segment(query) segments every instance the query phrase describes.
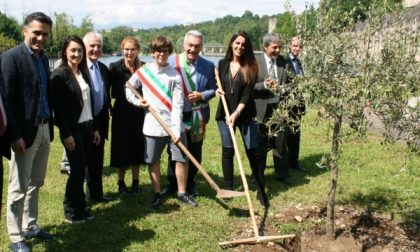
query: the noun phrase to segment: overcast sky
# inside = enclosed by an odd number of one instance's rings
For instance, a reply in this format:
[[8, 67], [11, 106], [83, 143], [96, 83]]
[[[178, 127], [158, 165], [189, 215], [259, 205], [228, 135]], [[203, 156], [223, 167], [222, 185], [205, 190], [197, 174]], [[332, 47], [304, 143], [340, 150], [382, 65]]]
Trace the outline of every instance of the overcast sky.
[[[260, 15], [271, 15], [281, 13], [285, 11], [285, 0], [184, 0], [0, 0], [0, 11], [10, 16], [14, 17], [22, 24], [23, 15], [35, 11], [41, 11], [47, 14], [53, 16], [54, 12], [59, 13], [64, 12], [73, 17], [76, 25], [80, 24], [81, 19], [87, 16], [91, 17], [95, 25], [95, 29], [105, 29], [114, 27], [120, 25], [127, 25], [136, 28], [158, 28], [165, 26], [179, 24], [187, 24], [207, 21], [230, 14], [234, 16], [241, 16], [245, 10], [250, 10], [252, 13]], [[290, 0], [289, 2], [293, 10], [300, 14], [305, 8], [305, 4], [317, 6], [319, 0]]]

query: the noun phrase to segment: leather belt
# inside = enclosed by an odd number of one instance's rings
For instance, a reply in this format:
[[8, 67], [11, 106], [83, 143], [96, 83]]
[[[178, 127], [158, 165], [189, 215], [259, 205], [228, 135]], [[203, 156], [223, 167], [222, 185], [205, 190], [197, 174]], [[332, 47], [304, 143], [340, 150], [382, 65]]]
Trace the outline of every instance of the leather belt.
[[86, 121], [79, 123], [78, 124], [79, 127], [88, 127], [92, 125], [93, 124], [93, 120], [88, 120], [90, 121]]

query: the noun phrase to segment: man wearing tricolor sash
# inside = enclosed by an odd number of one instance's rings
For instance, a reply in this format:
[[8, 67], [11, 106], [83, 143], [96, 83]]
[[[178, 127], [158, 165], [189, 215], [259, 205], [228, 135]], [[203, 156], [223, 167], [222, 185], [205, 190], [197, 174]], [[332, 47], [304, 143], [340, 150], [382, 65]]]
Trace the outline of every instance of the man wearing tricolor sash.
[[150, 112], [146, 112], [143, 128], [146, 149], [145, 154], [145, 162], [149, 164], [149, 171], [154, 191], [151, 207], [155, 209], [162, 203], [163, 199], [160, 192], [160, 156], [167, 143], [172, 153], [172, 159], [176, 164], [176, 174], [178, 186], [178, 191], [177, 196], [180, 201], [193, 206], [198, 206], [193, 197], [190, 197], [186, 191], [186, 187], [188, 172], [188, 159], [175, 143], [181, 141], [185, 146], [187, 142], [184, 126], [182, 123], [182, 112], [184, 101], [181, 78], [177, 71], [167, 63], [169, 55], [172, 53], [173, 49], [172, 43], [164, 36], [160, 36], [152, 40], [151, 46], [153, 62], [145, 65], [137, 70], [129, 80], [127, 85], [131, 85], [135, 88], [141, 87], [143, 92], [143, 100], [136, 97], [132, 91], [126, 87], [126, 96], [128, 101], [134, 105], [145, 108], [149, 107], [158, 113], [161, 118], [171, 129], [176, 136], [173, 140]]
[[[184, 39], [184, 52], [170, 57], [168, 61], [170, 65], [174, 67], [181, 76], [182, 80], [182, 87], [184, 96], [183, 119], [183, 123], [186, 130], [189, 150], [199, 163], [201, 163], [202, 157], [202, 148], [206, 127], [210, 117], [209, 100], [215, 96], [216, 85], [214, 71], [214, 64], [210, 61], [203, 58], [199, 54], [203, 46], [203, 36], [199, 31], [191, 30], [186, 33]], [[189, 169], [187, 187], [187, 191], [190, 195], [197, 196], [198, 194], [195, 185], [195, 177], [198, 170], [192, 162], [189, 162]], [[177, 187], [177, 182], [175, 174], [175, 166], [174, 162], [168, 162], [168, 186], [164, 191], [165, 195], [175, 191]]]

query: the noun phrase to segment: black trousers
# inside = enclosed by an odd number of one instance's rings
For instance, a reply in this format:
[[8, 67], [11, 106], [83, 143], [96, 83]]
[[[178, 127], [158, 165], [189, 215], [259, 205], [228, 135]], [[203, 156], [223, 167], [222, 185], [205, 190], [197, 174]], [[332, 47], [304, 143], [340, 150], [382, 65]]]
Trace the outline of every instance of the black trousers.
[[2, 156], [0, 156], [0, 215], [1, 217], [1, 212], [2, 200], [3, 184], [3, 176], [4, 172]]
[[288, 163], [287, 141], [288, 135], [286, 127], [284, 131], [280, 131], [274, 136], [268, 136], [269, 131], [265, 124], [259, 124], [259, 145], [260, 161], [260, 165], [261, 169], [265, 170], [266, 166], [267, 154], [269, 150], [272, 150], [273, 154], [274, 169], [279, 178], [284, 179], [289, 178]]
[[88, 199], [97, 200], [101, 200], [103, 197], [103, 188], [102, 177], [103, 171], [104, 155], [104, 151], [105, 139], [101, 134], [101, 139], [99, 145], [92, 145], [91, 153], [88, 159], [88, 165], [86, 171], [86, 180], [87, 184], [86, 195]]
[[[168, 152], [168, 166], [167, 171], [168, 189], [171, 191], [176, 191], [178, 187], [177, 186], [177, 182], [175, 172], [175, 162], [171, 160], [170, 148], [167, 148]], [[202, 149], [203, 141], [193, 143], [191, 140], [191, 135], [189, 131], [186, 131], [187, 139], [188, 146], [187, 147], [190, 152], [197, 161], [197, 162], [201, 164], [202, 158]], [[186, 189], [189, 194], [191, 194], [195, 186], [195, 178], [198, 170], [191, 160], [189, 162], [189, 166], [187, 182], [187, 187]]]
[[85, 195], [83, 185], [85, 177], [86, 166], [88, 162], [88, 157], [90, 156], [93, 143], [93, 132], [92, 125], [82, 125], [80, 124], [72, 133], [76, 146], [74, 151], [66, 150], [68, 159], [70, 166], [70, 174], [67, 181], [64, 200], [63, 203], [65, 216], [71, 218], [75, 216], [81, 217], [86, 207]]
[[[300, 126], [293, 126], [293, 132], [290, 128], [288, 131], [287, 137], [288, 159], [289, 168], [290, 167], [294, 169], [298, 167], [299, 165], [298, 161], [300, 148]], [[294, 106], [289, 114], [294, 120], [301, 121], [301, 115], [303, 112], [300, 107], [296, 106]]]

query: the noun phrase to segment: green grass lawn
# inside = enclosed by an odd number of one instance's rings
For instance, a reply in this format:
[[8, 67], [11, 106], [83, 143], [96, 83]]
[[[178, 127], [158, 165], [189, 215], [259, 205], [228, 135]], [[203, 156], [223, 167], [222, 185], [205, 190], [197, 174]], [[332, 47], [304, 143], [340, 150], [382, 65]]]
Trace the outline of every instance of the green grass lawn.
[[[194, 208], [179, 204], [174, 197], [165, 201], [158, 211], [151, 211], [149, 207], [152, 194], [151, 186], [146, 167], [141, 167], [141, 192], [139, 198], [120, 198], [117, 192], [117, 178], [115, 170], [109, 167], [109, 142], [106, 146], [105, 166], [103, 179], [105, 194], [111, 196], [114, 200], [107, 204], [93, 206], [95, 219], [81, 225], [71, 225], [64, 223], [62, 203], [67, 176], [60, 174], [59, 165], [63, 147], [56, 137], [51, 147], [47, 177], [40, 196], [40, 226], [53, 234], [56, 238], [48, 242], [30, 241], [33, 251], [219, 251], [218, 242], [230, 240], [246, 226], [251, 226], [245, 197], [237, 198], [225, 205], [215, 198], [215, 193], [206, 182], [202, 176], [198, 175], [198, 190], [201, 196], [197, 198], [200, 207]], [[416, 220], [420, 219], [420, 168], [420, 158], [416, 156], [409, 159], [405, 153], [405, 146], [401, 144], [389, 145], [382, 145], [380, 136], [371, 133], [364, 144], [350, 137], [345, 142], [341, 158], [338, 185], [337, 204], [365, 208], [384, 213], [392, 212], [403, 221]], [[315, 124], [315, 112], [310, 112], [303, 120], [300, 161], [310, 171], [306, 174], [291, 171], [292, 185], [289, 189], [275, 179], [272, 158], [268, 162], [266, 172], [266, 182], [271, 204], [268, 214], [269, 218], [283, 209], [300, 203], [304, 206], [325, 205], [329, 184], [330, 174], [328, 169], [318, 168], [316, 164], [322, 155], [330, 150], [330, 145], [326, 140], [326, 123]], [[219, 186], [223, 187], [222, 179], [220, 138], [214, 118], [216, 98], [212, 102], [212, 115], [204, 145], [202, 166], [206, 169]], [[7, 193], [8, 168], [5, 159], [6, 164], [3, 194], [3, 202], [0, 229], [0, 251], [7, 251], [10, 245], [6, 228], [5, 204]], [[297, 232], [311, 225], [305, 222], [293, 225], [269, 222], [280, 233]], [[162, 181], [166, 185], [166, 153], [162, 159]], [[256, 199], [254, 189], [252, 195], [255, 210], [261, 214], [264, 210]], [[239, 171], [236, 165], [235, 185], [241, 187]], [[242, 157], [246, 172], [250, 174], [249, 165], [243, 153]], [[131, 184], [131, 176], [129, 171], [126, 178], [127, 185]], [[237, 141], [242, 148], [242, 141]]]

